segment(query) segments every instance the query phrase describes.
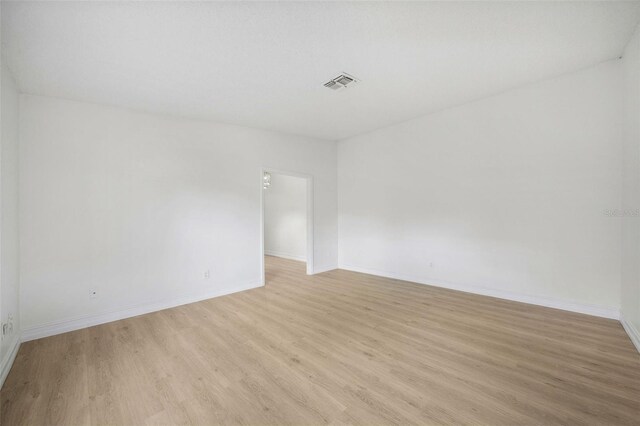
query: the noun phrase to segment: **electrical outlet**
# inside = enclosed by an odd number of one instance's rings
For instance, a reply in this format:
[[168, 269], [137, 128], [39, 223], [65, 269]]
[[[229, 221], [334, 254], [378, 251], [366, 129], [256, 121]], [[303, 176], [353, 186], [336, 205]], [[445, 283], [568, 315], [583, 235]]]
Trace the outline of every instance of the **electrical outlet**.
[[98, 292], [95, 288], [94, 290], [90, 290], [90, 294], [89, 297], [92, 298], [97, 298], [98, 296]]
[[204, 279], [209, 279], [210, 277], [210, 271], [208, 270], [206, 270], [203, 275], [204, 277]]

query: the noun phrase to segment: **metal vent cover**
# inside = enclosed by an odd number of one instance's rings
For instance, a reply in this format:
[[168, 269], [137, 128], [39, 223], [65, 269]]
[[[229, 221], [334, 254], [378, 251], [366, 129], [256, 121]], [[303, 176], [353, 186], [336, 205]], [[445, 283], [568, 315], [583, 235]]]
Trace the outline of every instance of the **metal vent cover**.
[[324, 84], [324, 86], [333, 90], [338, 90], [342, 88], [343, 86], [339, 84], [332, 80]]
[[327, 82], [323, 84], [326, 87], [333, 90], [340, 90], [345, 88], [348, 86], [358, 82], [356, 78], [350, 75], [345, 73], [341, 73], [341, 74]]

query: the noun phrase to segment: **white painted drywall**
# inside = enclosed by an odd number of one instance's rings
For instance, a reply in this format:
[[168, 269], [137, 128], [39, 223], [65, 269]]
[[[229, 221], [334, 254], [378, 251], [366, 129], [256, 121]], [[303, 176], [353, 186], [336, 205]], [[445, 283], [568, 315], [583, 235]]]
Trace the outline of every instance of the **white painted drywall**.
[[264, 191], [264, 234], [265, 254], [298, 260], [306, 261], [307, 203], [307, 180], [303, 178], [271, 173], [271, 186]]
[[1, 96], [0, 119], [1, 127], [0, 144], [1, 148], [0, 157], [1, 206], [0, 221], [0, 299], [1, 303], [0, 316], [2, 323], [8, 323], [9, 316], [12, 316], [13, 327], [4, 337], [0, 346], [0, 361], [4, 362], [7, 355], [13, 348], [20, 329], [19, 318], [19, 282], [18, 259], [19, 251], [18, 226], [18, 93], [16, 85], [10, 72], [3, 62], [1, 72]]
[[559, 306], [586, 307], [588, 312], [616, 315], [620, 306], [620, 265], [621, 221], [606, 215], [606, 210], [619, 208], [621, 196], [622, 63], [616, 59], [585, 70], [524, 87], [339, 142], [338, 147], [339, 228], [339, 263], [342, 268], [361, 270], [423, 282], [449, 286]]
[[[138, 306], [231, 291], [260, 283], [262, 166], [312, 175], [314, 179], [314, 260], [316, 272], [337, 267], [337, 230], [336, 143], [230, 125], [140, 113], [123, 109], [43, 97], [22, 95], [20, 105], [20, 178], [21, 298], [23, 327], [27, 329]], [[90, 299], [90, 291], [98, 290], [98, 297]], [[203, 278], [208, 269], [211, 278]]]
[[634, 329], [636, 345], [640, 345], [640, 280], [640, 217], [638, 213], [640, 209], [640, 27], [637, 28], [623, 55], [625, 104], [623, 174], [622, 214], [622, 314], [624, 319]]

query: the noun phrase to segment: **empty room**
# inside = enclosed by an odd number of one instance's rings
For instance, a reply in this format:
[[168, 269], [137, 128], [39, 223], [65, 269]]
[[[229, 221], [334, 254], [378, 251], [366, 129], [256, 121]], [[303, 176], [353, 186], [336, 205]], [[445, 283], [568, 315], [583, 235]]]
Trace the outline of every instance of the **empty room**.
[[0, 425], [482, 425], [640, 425], [640, 1], [412, 1], [0, 1]]

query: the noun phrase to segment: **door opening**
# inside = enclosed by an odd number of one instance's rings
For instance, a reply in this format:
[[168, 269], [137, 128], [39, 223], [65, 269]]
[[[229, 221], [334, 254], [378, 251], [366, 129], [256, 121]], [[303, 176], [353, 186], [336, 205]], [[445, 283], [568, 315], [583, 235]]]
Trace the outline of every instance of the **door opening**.
[[311, 176], [301, 174], [270, 169], [262, 169], [261, 178], [261, 229], [262, 233], [261, 250], [262, 280], [264, 285], [268, 279], [264, 269], [268, 267], [266, 256], [271, 256], [272, 262], [277, 258], [306, 263], [306, 274], [313, 274], [313, 235], [312, 196], [313, 184]]

